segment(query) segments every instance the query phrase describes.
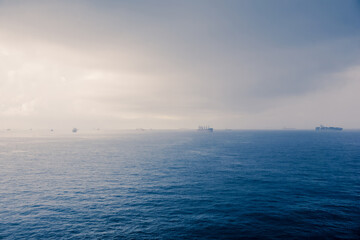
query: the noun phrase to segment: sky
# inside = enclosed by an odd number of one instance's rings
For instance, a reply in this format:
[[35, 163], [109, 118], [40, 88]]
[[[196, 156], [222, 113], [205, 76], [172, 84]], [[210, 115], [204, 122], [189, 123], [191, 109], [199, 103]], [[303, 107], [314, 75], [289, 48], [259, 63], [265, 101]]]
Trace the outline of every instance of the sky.
[[209, 125], [217, 129], [280, 129], [285, 128], [312, 129], [318, 125], [339, 126], [348, 129], [360, 128], [360, 0], [221, 0], [193, 1], [153, 0], [103, 1], [87, 0], [0, 0], [0, 129], [12, 128], [21, 129], [35, 128], [124, 129], [144, 128], [161, 129], [196, 128], [200, 125]]

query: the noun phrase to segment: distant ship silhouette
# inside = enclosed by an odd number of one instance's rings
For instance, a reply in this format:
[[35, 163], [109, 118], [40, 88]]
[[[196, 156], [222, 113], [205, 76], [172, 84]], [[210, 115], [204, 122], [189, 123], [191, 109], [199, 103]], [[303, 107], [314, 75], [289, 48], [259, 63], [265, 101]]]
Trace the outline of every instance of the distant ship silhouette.
[[321, 125], [319, 126], [321, 127], [316, 127], [315, 130], [318, 131], [342, 131], [343, 129], [344, 128], [336, 127], [328, 127]]
[[198, 131], [205, 132], [213, 132], [213, 128], [212, 128], [208, 126], [199, 126], [198, 129]]

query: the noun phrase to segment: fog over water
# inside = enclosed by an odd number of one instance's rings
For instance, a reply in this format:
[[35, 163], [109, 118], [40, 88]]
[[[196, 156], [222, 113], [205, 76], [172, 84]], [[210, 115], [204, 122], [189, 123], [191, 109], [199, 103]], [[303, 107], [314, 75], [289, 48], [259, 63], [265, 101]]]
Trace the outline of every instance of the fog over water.
[[114, 129], [153, 128], [157, 129], [194, 128], [200, 124], [223, 128], [258, 129], [277, 129], [285, 127], [311, 129], [320, 124], [339, 126], [346, 128], [359, 128], [360, 112], [354, 110], [359, 108], [360, 74], [360, 1], [297, 1], [274, 0], [270, 1], [89, 1], [14, 1], [0, 0], [0, 123], [2, 129], [11, 128], [19, 129], [44, 128], [68, 129], [76, 126], [84, 129], [103, 128]]

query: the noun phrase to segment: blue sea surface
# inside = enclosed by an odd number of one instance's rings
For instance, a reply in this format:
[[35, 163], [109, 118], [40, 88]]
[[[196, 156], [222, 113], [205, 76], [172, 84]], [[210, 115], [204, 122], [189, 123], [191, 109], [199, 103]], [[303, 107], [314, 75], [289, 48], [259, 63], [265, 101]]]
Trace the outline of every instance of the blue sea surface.
[[36, 136], [22, 136], [0, 133], [0, 239], [360, 239], [360, 131], [328, 132], [302, 131], [216, 131], [209, 133], [190, 131], [136, 131], [111, 134], [85, 134], [59, 135], [55, 132]]

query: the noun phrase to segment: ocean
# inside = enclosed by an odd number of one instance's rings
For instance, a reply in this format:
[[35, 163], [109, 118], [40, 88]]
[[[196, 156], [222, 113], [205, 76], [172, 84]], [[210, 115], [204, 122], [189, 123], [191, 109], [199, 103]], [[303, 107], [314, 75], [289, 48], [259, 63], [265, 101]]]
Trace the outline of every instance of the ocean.
[[55, 132], [38, 134], [7, 132], [0, 132], [0, 239], [360, 239], [360, 131], [326, 132], [302, 131], [216, 131], [212, 133], [191, 131], [128, 131], [112, 133], [93, 133], [59, 134]]

